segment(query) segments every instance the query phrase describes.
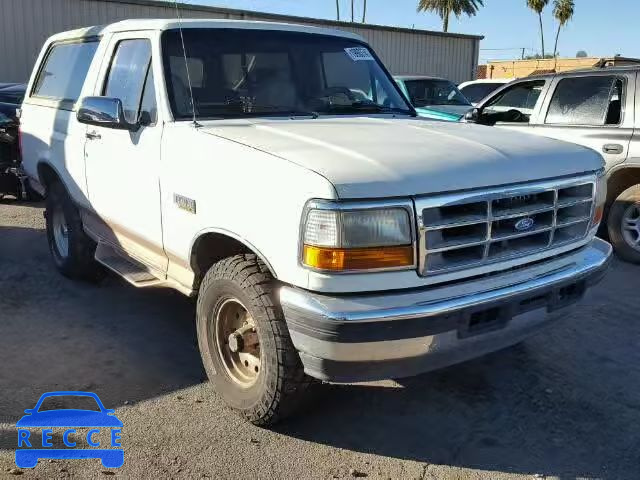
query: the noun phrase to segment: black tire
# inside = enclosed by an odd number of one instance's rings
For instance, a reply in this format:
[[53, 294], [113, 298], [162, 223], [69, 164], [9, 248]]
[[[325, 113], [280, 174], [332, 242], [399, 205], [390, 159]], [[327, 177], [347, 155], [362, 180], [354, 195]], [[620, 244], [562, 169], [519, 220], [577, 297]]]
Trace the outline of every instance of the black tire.
[[[623, 232], [623, 221], [629, 210], [637, 206], [640, 210], [640, 184], [631, 187], [621, 193], [615, 200], [610, 209], [607, 220], [607, 225], [610, 241], [613, 245], [617, 255], [624, 260], [633, 263], [640, 264], [640, 245], [633, 246], [629, 240], [631, 235], [636, 235]], [[637, 235], [640, 236], [640, 231]]]
[[[95, 282], [103, 278], [105, 273], [104, 269], [95, 259], [96, 243], [84, 232], [79, 211], [68, 194], [64, 186], [59, 182], [55, 182], [47, 188], [46, 205], [46, 230], [49, 249], [56, 268], [65, 276], [71, 279]], [[62, 251], [56, 242], [54, 231], [54, 219], [55, 215], [62, 215], [66, 225], [68, 246], [66, 252]]]
[[24, 184], [24, 191], [22, 197], [22, 201], [33, 202], [39, 202], [43, 200], [43, 196], [38, 193], [31, 185], [29, 180], [27, 179]]
[[[292, 343], [281, 308], [273, 292], [274, 281], [268, 269], [255, 255], [248, 254], [230, 257], [222, 260], [211, 267], [201, 284], [197, 307], [197, 332], [200, 351], [208, 377], [225, 402], [251, 423], [265, 428], [294, 413], [303, 403], [314, 380], [305, 374], [299, 357]], [[248, 387], [241, 386], [231, 377], [217, 346], [216, 333], [218, 312], [229, 299], [238, 300], [253, 319], [260, 344], [260, 371], [254, 384]]]

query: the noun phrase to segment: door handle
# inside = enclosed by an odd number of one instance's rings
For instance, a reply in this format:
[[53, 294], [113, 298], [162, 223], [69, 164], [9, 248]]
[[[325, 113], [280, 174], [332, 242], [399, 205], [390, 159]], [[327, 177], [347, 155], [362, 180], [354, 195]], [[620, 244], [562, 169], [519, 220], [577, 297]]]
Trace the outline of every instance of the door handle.
[[95, 132], [87, 132], [86, 134], [86, 138], [90, 140], [94, 140], [101, 139], [101, 135], [99, 133]]
[[623, 153], [623, 146], [619, 144], [605, 144], [602, 149], [603, 153], [610, 154], [619, 154]]

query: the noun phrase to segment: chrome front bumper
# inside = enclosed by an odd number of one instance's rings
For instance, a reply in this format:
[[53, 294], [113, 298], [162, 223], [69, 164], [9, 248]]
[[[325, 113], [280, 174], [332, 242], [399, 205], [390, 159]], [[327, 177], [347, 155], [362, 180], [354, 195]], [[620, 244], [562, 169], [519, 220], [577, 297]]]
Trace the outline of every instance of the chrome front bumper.
[[292, 339], [308, 374], [319, 379], [340, 382], [366, 381], [409, 376], [461, 362], [517, 343], [558, 317], [558, 311], [578, 301], [587, 289], [602, 278], [610, 262], [612, 251], [610, 244], [595, 238], [587, 246], [563, 256], [515, 270], [441, 287], [433, 286], [426, 289], [385, 293], [332, 296], [314, 293], [287, 286], [281, 287], [280, 299]]

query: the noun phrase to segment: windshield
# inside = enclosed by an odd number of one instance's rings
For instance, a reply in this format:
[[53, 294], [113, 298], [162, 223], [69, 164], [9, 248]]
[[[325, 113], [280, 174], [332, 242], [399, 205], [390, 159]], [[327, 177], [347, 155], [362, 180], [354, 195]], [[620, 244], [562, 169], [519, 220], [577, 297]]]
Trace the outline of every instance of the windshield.
[[470, 84], [462, 88], [461, 91], [466, 98], [471, 102], [475, 103], [479, 103], [483, 99], [491, 93], [500, 87], [504, 85], [503, 83], [476, 83], [474, 84]]
[[447, 105], [470, 106], [469, 101], [464, 97], [453, 83], [447, 80], [437, 79], [421, 79], [417, 80], [405, 80], [405, 85], [411, 101], [415, 107], [421, 107], [439, 105]]
[[[197, 119], [282, 115], [350, 114], [361, 113], [395, 113], [414, 114], [387, 73], [367, 47], [357, 41], [339, 37], [283, 31], [236, 29], [185, 29], [184, 34], [188, 69], [192, 85]], [[163, 34], [162, 42], [167, 89], [175, 120], [192, 119], [192, 111], [188, 80], [179, 31], [168, 31]]]

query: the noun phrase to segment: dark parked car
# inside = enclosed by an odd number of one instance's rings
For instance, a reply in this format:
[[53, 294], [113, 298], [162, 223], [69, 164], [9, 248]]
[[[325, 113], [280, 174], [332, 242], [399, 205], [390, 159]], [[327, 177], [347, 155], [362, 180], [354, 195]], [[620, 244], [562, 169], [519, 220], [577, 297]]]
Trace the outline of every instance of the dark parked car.
[[23, 198], [23, 191], [21, 177], [19, 170], [18, 125], [15, 118], [11, 118], [0, 111], [0, 199], [6, 195], [12, 195], [18, 198]]
[[0, 83], [0, 112], [11, 118], [16, 118], [16, 111], [20, 106], [24, 97], [26, 89], [26, 84], [14, 84]]
[[17, 84], [1, 83], [0, 88], [0, 199], [8, 194], [24, 200], [39, 198], [37, 194], [30, 188], [20, 168], [19, 134], [18, 129], [19, 122], [17, 113], [25, 94], [26, 84]]

